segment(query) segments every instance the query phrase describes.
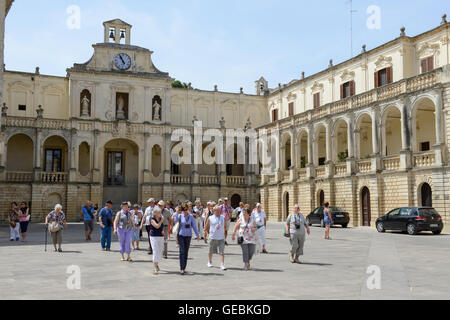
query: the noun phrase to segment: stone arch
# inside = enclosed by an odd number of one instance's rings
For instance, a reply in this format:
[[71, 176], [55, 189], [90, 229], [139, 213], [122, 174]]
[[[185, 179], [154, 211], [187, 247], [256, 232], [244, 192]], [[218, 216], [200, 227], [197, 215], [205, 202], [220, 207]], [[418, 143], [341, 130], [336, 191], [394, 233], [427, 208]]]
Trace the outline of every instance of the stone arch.
[[291, 132], [284, 132], [281, 137], [281, 155], [282, 159], [281, 164], [281, 169], [284, 170], [289, 170], [293, 163], [293, 156], [294, 156], [291, 151], [294, 138]]
[[287, 191], [286, 190], [283, 194], [282, 201], [282, 210], [281, 221], [285, 221], [289, 215], [290, 213], [290, 203], [291, 199], [290, 198], [290, 193]]
[[394, 156], [399, 154], [402, 148], [402, 112], [401, 108], [397, 105], [391, 105], [383, 109], [382, 120], [382, 150], [382, 154], [385, 156]]
[[324, 123], [319, 123], [315, 126], [314, 131], [314, 142], [315, 148], [314, 155], [315, 159], [314, 161], [316, 165], [321, 166], [325, 165], [326, 161], [330, 160], [331, 159], [327, 159], [327, 125]]
[[413, 152], [424, 152], [432, 150], [432, 146], [436, 144], [437, 140], [436, 123], [436, 112], [440, 112], [435, 105], [437, 105], [433, 97], [428, 95], [421, 95], [415, 99], [410, 111], [411, 119], [411, 144]]
[[335, 151], [333, 155], [333, 160], [337, 162], [343, 162], [348, 158], [349, 154], [349, 144], [348, 137], [349, 125], [349, 121], [345, 117], [341, 117], [334, 122], [332, 130], [332, 134], [333, 144], [335, 147]]
[[373, 138], [373, 126], [372, 115], [368, 112], [364, 112], [359, 114], [355, 121], [355, 139], [357, 148], [357, 157], [360, 159], [365, 159], [369, 158], [374, 153]]
[[42, 163], [44, 164], [44, 168], [46, 172], [68, 172], [69, 154], [69, 147], [70, 145], [65, 137], [60, 135], [50, 135], [45, 138], [43, 145], [43, 154], [44, 158]]
[[306, 168], [306, 167], [309, 163], [309, 159], [310, 155], [309, 154], [310, 150], [309, 147], [310, 141], [309, 137], [310, 131], [305, 128], [303, 128], [298, 131], [297, 136], [297, 140], [296, 142], [298, 147], [297, 162], [297, 167], [300, 168]]
[[22, 133], [18, 133], [8, 138], [7, 142], [6, 161], [6, 169], [9, 171], [28, 172], [32, 172], [34, 163], [34, 143], [32, 138], [28, 134]]
[[230, 199], [231, 199], [230, 203], [231, 203], [232, 208], [236, 208], [239, 207], [240, 202], [242, 202], [242, 198], [239, 194], [235, 193], [237, 194], [233, 194]]
[[418, 198], [418, 206], [425, 207], [432, 207], [433, 205], [433, 190], [432, 185], [426, 182], [424, 182], [419, 185], [417, 193], [418, 195], [417, 200]]
[[372, 216], [371, 203], [371, 194], [369, 186], [363, 185], [360, 190], [359, 195], [360, 200], [361, 216], [362, 225], [366, 227], [370, 227], [371, 225]]

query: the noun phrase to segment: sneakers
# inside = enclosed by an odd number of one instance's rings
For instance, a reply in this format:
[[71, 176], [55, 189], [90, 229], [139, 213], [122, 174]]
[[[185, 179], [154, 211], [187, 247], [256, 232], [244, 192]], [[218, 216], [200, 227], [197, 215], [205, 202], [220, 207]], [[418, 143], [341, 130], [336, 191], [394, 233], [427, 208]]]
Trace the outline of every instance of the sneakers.
[[210, 262], [208, 262], [207, 266], [209, 267], [207, 268], [212, 268], [213, 266], [214, 265]]
[[16, 238], [17, 243], [20, 239], [21, 238]]
[[224, 264], [221, 264], [220, 268], [222, 269], [220, 270], [226, 271], [227, 269]]

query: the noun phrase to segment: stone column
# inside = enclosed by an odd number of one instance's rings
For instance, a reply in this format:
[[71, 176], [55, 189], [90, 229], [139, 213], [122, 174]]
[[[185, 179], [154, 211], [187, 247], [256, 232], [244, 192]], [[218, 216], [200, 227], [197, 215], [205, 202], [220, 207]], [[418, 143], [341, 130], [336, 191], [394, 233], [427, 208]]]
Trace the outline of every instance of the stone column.
[[68, 148], [69, 157], [70, 161], [69, 166], [69, 181], [72, 182], [77, 180], [78, 166], [77, 159], [78, 161], [78, 152], [77, 139], [76, 139], [78, 131], [74, 128], [72, 128], [71, 133], [71, 137], [70, 144]]
[[315, 153], [317, 150], [314, 137], [314, 131], [313, 126], [309, 126], [308, 135], [308, 143], [307, 147], [308, 151], [307, 166], [306, 165], [307, 171], [307, 177], [310, 178], [314, 177], [315, 173], [314, 174], [315, 162], [315, 158], [316, 160]]
[[332, 154], [333, 147], [332, 146], [332, 139], [333, 141], [331, 134], [331, 121], [327, 121], [326, 124], [326, 154], [327, 158], [326, 163], [326, 176], [330, 177], [333, 176], [334, 172], [334, 168]]
[[170, 136], [171, 136], [170, 132], [165, 132], [164, 135], [163, 157], [164, 164], [163, 169], [164, 179], [164, 183], [170, 183], [171, 179], [171, 143]]
[[432, 146], [435, 153], [435, 164], [438, 166], [442, 166], [446, 162], [444, 149], [445, 147], [445, 141], [443, 129], [444, 128], [443, 121], [444, 117], [443, 116], [442, 93], [443, 92], [438, 92], [436, 101], [435, 110], [436, 135], [436, 145]]
[[144, 151], [143, 149], [144, 157], [144, 169], [143, 174], [144, 172], [144, 183], [150, 182], [150, 163], [152, 160], [152, 151], [149, 147], [149, 142], [150, 134], [146, 131], [144, 134]]
[[35, 159], [34, 178], [35, 181], [40, 181], [41, 175], [42, 170], [43, 172], [42, 163], [43, 150], [42, 139], [42, 130], [38, 128], [37, 130], [36, 128], [36, 138], [34, 155]]
[[380, 123], [379, 119], [380, 115], [378, 110], [375, 110], [372, 114], [372, 137], [373, 153], [371, 159], [372, 157], [372, 170], [373, 172], [377, 171], [382, 170], [381, 159], [382, 154], [380, 146], [381, 142], [380, 135], [380, 130], [383, 130], [382, 123], [379, 128], [377, 123]]
[[351, 174], [354, 173], [355, 167], [355, 142], [354, 144], [355, 139], [354, 124], [353, 126], [354, 121], [354, 117], [353, 113], [349, 115], [348, 128], [348, 130], [347, 135], [348, 133], [347, 141], [348, 153], [349, 155], [347, 161], [347, 174]]
[[404, 100], [401, 109], [401, 114], [402, 136], [402, 149], [400, 152], [400, 168], [405, 170], [411, 167], [412, 158], [411, 149], [411, 137], [410, 135], [411, 121], [408, 115], [408, 104]]
[[100, 131], [97, 129], [94, 130], [93, 149], [93, 158], [92, 181], [95, 182], [100, 183], [101, 181], [100, 172], [100, 166], [99, 162], [100, 158], [99, 153], [100, 151], [98, 139], [99, 139]]

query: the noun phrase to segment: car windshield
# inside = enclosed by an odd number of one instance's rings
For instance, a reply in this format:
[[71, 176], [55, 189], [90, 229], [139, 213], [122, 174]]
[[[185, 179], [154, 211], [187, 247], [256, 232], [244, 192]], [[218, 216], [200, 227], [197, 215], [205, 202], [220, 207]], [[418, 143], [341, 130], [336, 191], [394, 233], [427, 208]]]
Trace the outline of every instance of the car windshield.
[[434, 215], [438, 215], [437, 211], [435, 209], [431, 208], [422, 208], [424, 209], [419, 209], [419, 211], [420, 215], [425, 217]]

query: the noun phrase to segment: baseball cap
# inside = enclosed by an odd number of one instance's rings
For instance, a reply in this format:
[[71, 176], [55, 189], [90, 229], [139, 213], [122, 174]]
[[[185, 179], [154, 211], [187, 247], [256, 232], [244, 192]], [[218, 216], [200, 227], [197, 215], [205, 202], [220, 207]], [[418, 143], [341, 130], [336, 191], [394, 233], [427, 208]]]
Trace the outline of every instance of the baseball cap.
[[165, 202], [162, 200], [158, 202], [158, 205], [163, 206], [165, 205]]
[[146, 202], [150, 203], [151, 202], [155, 202], [155, 199], [153, 198], [151, 198]]

